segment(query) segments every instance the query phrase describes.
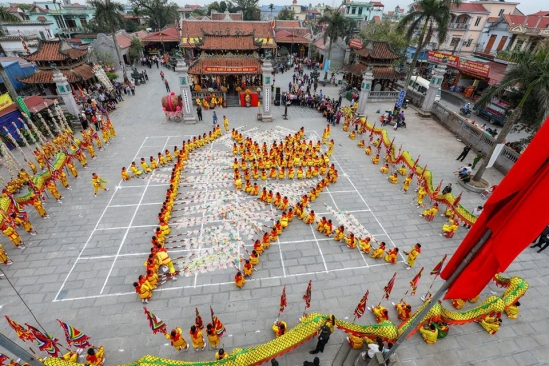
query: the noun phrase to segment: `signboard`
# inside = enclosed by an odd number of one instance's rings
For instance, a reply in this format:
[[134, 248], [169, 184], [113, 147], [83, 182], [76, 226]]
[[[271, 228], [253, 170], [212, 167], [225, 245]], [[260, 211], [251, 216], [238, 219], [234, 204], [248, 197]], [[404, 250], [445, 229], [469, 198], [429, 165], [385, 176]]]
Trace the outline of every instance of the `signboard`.
[[445, 57], [448, 59], [447, 65], [451, 67], [459, 68], [459, 56], [457, 56], [441, 52], [435, 51], [428, 51], [427, 60], [427, 61], [432, 62], [440, 63]]
[[2, 110], [10, 106], [13, 102], [9, 94], [7, 93], [0, 95], [0, 110]]
[[330, 61], [331, 60], [326, 60], [324, 63], [324, 71], [327, 72], [329, 71]]
[[257, 73], [258, 71], [258, 67], [256, 66], [235, 67], [229, 66], [204, 66], [204, 71], [207, 73], [225, 73], [229, 74], [238, 73]]
[[477, 75], [483, 76], [487, 78], [489, 77], [490, 67], [491, 66], [486, 63], [479, 62], [468, 60], [463, 60], [463, 58], [460, 62], [460, 69], [473, 73]]
[[396, 108], [401, 108], [404, 101], [405, 95], [406, 95], [406, 91], [405, 90], [401, 90], [399, 94], [398, 100], [396, 104]]
[[363, 47], [362, 41], [359, 39], [354, 38], [356, 39], [351, 39], [349, 45], [351, 48], [362, 49]]

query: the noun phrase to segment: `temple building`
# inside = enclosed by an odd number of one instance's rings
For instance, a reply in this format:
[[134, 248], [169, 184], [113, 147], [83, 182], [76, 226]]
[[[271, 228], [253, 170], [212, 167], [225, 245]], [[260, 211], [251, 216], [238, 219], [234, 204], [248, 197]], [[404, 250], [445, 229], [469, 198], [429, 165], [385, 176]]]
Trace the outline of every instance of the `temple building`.
[[348, 73], [344, 78], [354, 87], [360, 87], [362, 80], [362, 74], [371, 66], [374, 78], [372, 85], [372, 91], [382, 91], [391, 90], [394, 86], [395, 82], [400, 79], [402, 75], [393, 68], [393, 63], [402, 57], [393, 51], [387, 42], [377, 41], [369, 42], [363, 49], [353, 49], [355, 56], [355, 63], [353, 64], [344, 66], [344, 70]]
[[53, 69], [55, 68], [60, 70], [74, 90], [79, 86], [83, 86], [86, 82], [95, 76], [91, 66], [86, 63], [87, 50], [76, 49], [71, 47], [65, 40], [40, 40], [37, 51], [27, 55], [22, 56], [25, 60], [36, 63], [38, 71], [32, 75], [21, 80], [24, 84], [35, 84], [44, 95], [57, 95], [56, 86], [53, 80]]
[[193, 89], [212, 89], [236, 94], [241, 89], [252, 88], [256, 89], [262, 86], [262, 58], [274, 56], [276, 44], [271, 22], [265, 21], [242, 21], [236, 14], [224, 13], [224, 16], [212, 15], [212, 18], [223, 20], [203, 20], [185, 19], [181, 20], [181, 30], [183, 35], [181, 44], [185, 57], [189, 62], [189, 74], [194, 84]]

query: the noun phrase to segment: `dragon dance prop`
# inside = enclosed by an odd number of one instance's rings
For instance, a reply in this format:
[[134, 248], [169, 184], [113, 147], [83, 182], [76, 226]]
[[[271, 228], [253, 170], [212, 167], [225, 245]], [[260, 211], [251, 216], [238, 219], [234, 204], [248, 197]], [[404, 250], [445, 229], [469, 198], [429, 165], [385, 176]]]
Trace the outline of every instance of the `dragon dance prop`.
[[[245, 349], [237, 348], [225, 359], [218, 361], [200, 361], [194, 362], [178, 360], [172, 360], [149, 355], [145, 356], [138, 360], [124, 366], [249, 366], [263, 364], [271, 359], [278, 357], [298, 347], [313, 337], [317, 333], [317, 329], [323, 325], [330, 316], [318, 313], [311, 313], [293, 328], [288, 330], [284, 335], [263, 344]], [[466, 311], [454, 311], [444, 308], [440, 303], [436, 304], [424, 318], [416, 330], [432, 321], [442, 320], [452, 326], [467, 324], [495, 313], [500, 313], [513, 304], [525, 294], [528, 288], [528, 284], [524, 279], [517, 277], [505, 278], [500, 275], [495, 275], [494, 280], [498, 286], [507, 287], [501, 297], [491, 296], [479, 305]], [[345, 332], [361, 337], [367, 337], [373, 339], [380, 337], [385, 341], [394, 342], [404, 331], [411, 322], [415, 315], [413, 317], [397, 326], [388, 320], [378, 324], [361, 325], [336, 318], [336, 327]], [[43, 362], [48, 366], [75, 366], [75, 363], [69, 363], [58, 358], [48, 358]], [[416, 315], [428, 303], [426, 303], [416, 310]]]
[[405, 164], [417, 177], [421, 176], [424, 181], [423, 184], [430, 198], [434, 201], [445, 204], [449, 207], [455, 207], [455, 213], [462, 221], [468, 225], [473, 225], [477, 218], [468, 210], [457, 202], [455, 196], [451, 193], [443, 195], [438, 193], [440, 192], [433, 183], [434, 178], [432, 171], [418, 165], [418, 161], [414, 159], [409, 151], [405, 151], [397, 150], [390, 139], [387, 130], [383, 128], [379, 128], [372, 125], [363, 117], [360, 118], [364, 119], [360, 122], [371, 135], [378, 135], [387, 151], [386, 159], [389, 164]]

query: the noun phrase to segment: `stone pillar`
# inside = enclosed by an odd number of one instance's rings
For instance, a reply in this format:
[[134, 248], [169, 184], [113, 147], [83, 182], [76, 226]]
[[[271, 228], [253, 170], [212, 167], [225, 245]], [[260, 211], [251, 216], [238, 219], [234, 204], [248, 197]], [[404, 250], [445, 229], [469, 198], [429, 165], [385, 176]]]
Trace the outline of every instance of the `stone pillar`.
[[435, 100], [436, 95], [441, 86], [447, 66], [447, 60], [444, 60], [433, 69], [434, 73], [430, 81], [429, 87], [424, 98], [423, 103], [421, 107], [424, 112], [430, 112]]
[[359, 104], [358, 109], [359, 116], [365, 116], [365, 112], [367, 103], [369, 96], [370, 91], [372, 90], [372, 86], [374, 78], [373, 73], [371, 67], [362, 74], [362, 81], [359, 98]]
[[183, 58], [178, 58], [177, 63], [174, 71], [178, 74], [180, 91], [183, 104], [182, 112], [183, 116], [183, 122], [189, 124], [194, 124], [197, 122], [197, 118], [195, 117], [194, 110], [192, 102], [192, 95], [190, 87], [191, 85], [189, 78], [188, 72], [188, 68]]
[[78, 116], [80, 112], [74, 96], [73, 96], [71, 87], [68, 82], [66, 77], [62, 74], [60, 70], [53, 68], [53, 81], [56, 85], [57, 94], [62, 98], [66, 107], [68, 112], [74, 116]]
[[271, 97], [272, 91], [271, 89], [273, 84], [272, 77], [273, 67], [270, 59], [266, 59], [263, 63], [262, 67], [263, 79], [263, 84], [262, 119], [263, 122], [272, 122], [273, 118], [271, 110]]

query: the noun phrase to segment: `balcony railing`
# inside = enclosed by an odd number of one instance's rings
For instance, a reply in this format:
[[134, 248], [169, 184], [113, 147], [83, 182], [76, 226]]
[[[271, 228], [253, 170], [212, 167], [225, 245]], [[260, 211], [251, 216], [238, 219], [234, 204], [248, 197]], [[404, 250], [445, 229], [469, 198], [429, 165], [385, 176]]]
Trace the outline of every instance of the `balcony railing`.
[[466, 29], [468, 28], [468, 24], [466, 23], [452, 23], [449, 25], [449, 29]]

